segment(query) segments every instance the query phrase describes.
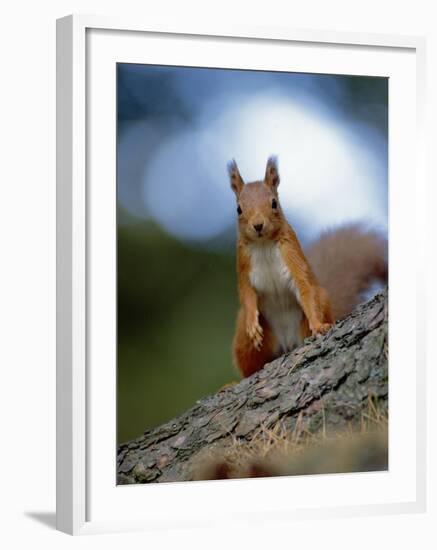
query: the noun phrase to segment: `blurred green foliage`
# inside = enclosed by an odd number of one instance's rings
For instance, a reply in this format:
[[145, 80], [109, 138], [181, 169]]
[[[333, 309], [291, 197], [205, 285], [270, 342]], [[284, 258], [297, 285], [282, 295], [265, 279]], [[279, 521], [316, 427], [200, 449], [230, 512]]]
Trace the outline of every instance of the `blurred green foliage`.
[[235, 257], [233, 252], [192, 247], [169, 236], [151, 222], [137, 221], [118, 226], [117, 261], [118, 308], [117, 317], [118, 344], [117, 359], [117, 435], [119, 443], [140, 435], [146, 429], [160, 424], [183, 412], [194, 404], [197, 399], [217, 391], [222, 385], [240, 378], [232, 365], [231, 346], [238, 303], [236, 281]]

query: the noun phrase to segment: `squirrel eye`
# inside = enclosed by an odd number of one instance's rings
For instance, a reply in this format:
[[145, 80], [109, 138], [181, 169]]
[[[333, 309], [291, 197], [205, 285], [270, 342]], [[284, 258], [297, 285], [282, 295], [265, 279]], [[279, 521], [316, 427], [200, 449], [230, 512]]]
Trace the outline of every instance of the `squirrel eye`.
[[273, 198], [272, 201], [272, 207], [273, 209], [277, 209], [277, 202], [275, 198]]
[[239, 204], [237, 207], [237, 211], [238, 215], [241, 215], [242, 214], [242, 210]]

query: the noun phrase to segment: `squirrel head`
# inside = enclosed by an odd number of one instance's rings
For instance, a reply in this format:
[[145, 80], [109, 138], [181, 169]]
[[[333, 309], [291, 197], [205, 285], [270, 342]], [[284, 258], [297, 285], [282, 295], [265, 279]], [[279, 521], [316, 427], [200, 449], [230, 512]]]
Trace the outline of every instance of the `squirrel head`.
[[279, 201], [277, 189], [280, 181], [276, 156], [271, 156], [267, 162], [264, 180], [245, 184], [234, 159], [227, 164], [231, 187], [237, 198], [237, 211], [240, 235], [250, 242], [261, 242], [271, 240], [277, 235], [284, 221], [284, 216]]

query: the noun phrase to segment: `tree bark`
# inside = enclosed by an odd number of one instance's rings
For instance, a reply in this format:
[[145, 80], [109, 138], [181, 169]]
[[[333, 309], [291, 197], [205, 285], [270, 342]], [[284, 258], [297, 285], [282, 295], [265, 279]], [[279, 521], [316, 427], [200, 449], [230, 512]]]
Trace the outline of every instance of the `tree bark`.
[[380, 410], [388, 412], [388, 390], [387, 291], [383, 291], [368, 302], [358, 306], [350, 316], [338, 322], [326, 335], [307, 339], [301, 347], [266, 365], [261, 371], [235, 385], [197, 402], [195, 406], [179, 417], [159, 427], [147, 431], [140, 437], [119, 446], [117, 460], [117, 480], [119, 484], [178, 481], [190, 480], [188, 461], [204, 447], [219, 442], [225, 445], [232, 439], [239, 438], [248, 440], [261, 425], [270, 428], [280, 421], [287, 430], [293, 431], [299, 418], [300, 428], [314, 433], [321, 429], [336, 430], [352, 425], [359, 426], [370, 395], [377, 399]]

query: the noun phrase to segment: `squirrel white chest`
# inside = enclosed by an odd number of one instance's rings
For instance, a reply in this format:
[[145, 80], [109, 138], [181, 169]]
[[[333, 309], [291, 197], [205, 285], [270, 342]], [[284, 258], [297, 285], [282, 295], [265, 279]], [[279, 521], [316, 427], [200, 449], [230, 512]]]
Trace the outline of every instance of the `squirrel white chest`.
[[249, 274], [250, 282], [257, 292], [258, 298], [258, 307], [260, 312], [266, 319], [277, 341], [278, 349], [283, 352], [290, 351], [302, 342], [300, 334], [300, 324], [303, 313], [298, 300], [298, 292], [293, 279], [282, 257], [279, 247], [276, 243], [253, 244], [250, 248], [251, 269]]

